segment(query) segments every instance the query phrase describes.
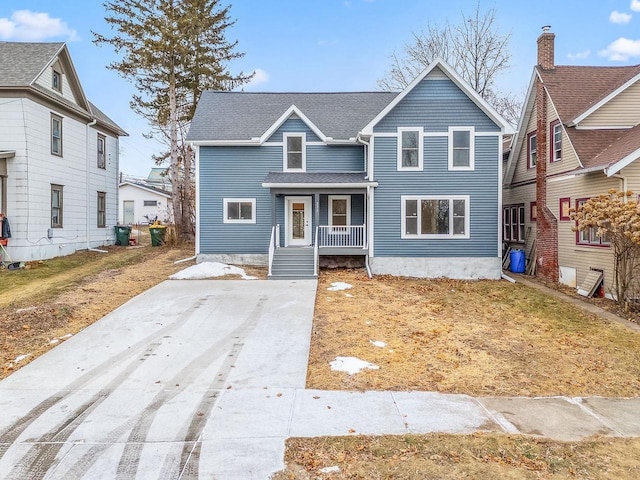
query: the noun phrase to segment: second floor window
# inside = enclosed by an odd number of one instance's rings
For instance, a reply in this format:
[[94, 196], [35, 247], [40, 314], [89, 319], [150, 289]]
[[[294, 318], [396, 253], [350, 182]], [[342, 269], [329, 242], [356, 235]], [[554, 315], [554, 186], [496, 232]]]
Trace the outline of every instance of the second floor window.
[[552, 141], [552, 149], [550, 157], [551, 162], [556, 162], [562, 160], [562, 131], [561, 124], [557, 121], [551, 124], [550, 132]]
[[306, 134], [283, 134], [284, 152], [284, 171], [305, 171], [306, 169], [305, 140]]
[[474, 127], [449, 127], [449, 170], [474, 170]]
[[527, 148], [528, 168], [535, 168], [537, 161], [537, 140], [536, 133], [534, 132], [527, 135]]
[[62, 156], [63, 152], [62, 143], [62, 135], [63, 129], [62, 118], [56, 115], [52, 114], [51, 117], [51, 152], [53, 155]]
[[102, 169], [106, 169], [106, 155], [105, 151], [106, 143], [106, 136], [99, 134], [97, 136], [97, 167]]
[[423, 149], [422, 146], [421, 129], [413, 128], [398, 128], [398, 149], [397, 170], [422, 170], [422, 153]]

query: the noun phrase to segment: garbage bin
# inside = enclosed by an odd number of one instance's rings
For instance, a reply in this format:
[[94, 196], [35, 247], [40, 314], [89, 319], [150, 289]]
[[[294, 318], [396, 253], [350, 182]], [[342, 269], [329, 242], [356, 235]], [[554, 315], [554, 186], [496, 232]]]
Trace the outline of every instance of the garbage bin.
[[129, 241], [131, 230], [131, 226], [125, 226], [117, 225], [115, 226], [116, 240], [116, 245], [127, 246], [129, 245]]
[[151, 246], [159, 246], [164, 244], [165, 235], [166, 231], [166, 226], [162, 225], [154, 225], [149, 226], [149, 230], [151, 238]]
[[525, 273], [525, 254], [524, 250], [517, 249], [510, 252], [510, 268], [511, 272], [516, 273]]

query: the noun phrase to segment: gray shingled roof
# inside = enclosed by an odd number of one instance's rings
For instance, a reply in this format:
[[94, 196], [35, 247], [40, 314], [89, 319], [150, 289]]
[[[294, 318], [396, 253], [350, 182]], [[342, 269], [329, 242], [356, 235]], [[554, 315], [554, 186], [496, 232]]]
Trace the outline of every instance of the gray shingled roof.
[[[48, 43], [0, 42], [0, 83], [0, 87], [19, 88], [30, 88], [50, 97], [69, 108], [78, 110], [78, 106], [67, 99], [57, 95], [55, 96], [44, 88], [34, 83], [38, 76], [54, 57], [60, 53], [65, 44], [61, 42]], [[97, 107], [89, 102], [90, 109], [89, 113], [105, 126], [116, 131], [121, 137], [128, 134]], [[79, 107], [84, 111], [84, 107]]]
[[0, 74], [0, 86], [11, 87], [27, 86], [31, 84], [42, 70], [59, 51], [63, 47], [64, 43], [31, 43], [9, 42], [0, 42]]
[[366, 172], [350, 172], [328, 173], [323, 172], [319, 173], [295, 172], [270, 172], [262, 182], [266, 184], [343, 184], [364, 183], [369, 181], [365, 179]]
[[201, 96], [186, 140], [194, 141], [247, 140], [262, 136], [286, 111], [293, 104], [327, 136], [337, 140], [347, 140], [353, 137], [397, 96], [398, 92], [302, 93], [267, 93], [206, 91]]

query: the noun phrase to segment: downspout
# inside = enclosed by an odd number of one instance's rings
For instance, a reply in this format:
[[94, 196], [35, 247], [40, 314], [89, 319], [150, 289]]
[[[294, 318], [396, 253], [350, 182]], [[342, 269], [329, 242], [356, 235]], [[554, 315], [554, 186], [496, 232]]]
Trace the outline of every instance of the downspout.
[[621, 180], [622, 182], [622, 192], [625, 192], [626, 194], [628, 187], [627, 179], [626, 177], [619, 174], [615, 174], [610, 176], [612, 177], [610, 178], [616, 178]]
[[87, 250], [103, 253], [108, 253], [108, 251], [91, 248], [89, 233], [90, 228], [89, 221], [90, 186], [90, 169], [89, 146], [89, 137], [90, 127], [96, 125], [98, 119], [94, 118], [86, 125], [86, 139], [85, 146], [86, 168], [86, 214], [85, 212], [86, 242]]

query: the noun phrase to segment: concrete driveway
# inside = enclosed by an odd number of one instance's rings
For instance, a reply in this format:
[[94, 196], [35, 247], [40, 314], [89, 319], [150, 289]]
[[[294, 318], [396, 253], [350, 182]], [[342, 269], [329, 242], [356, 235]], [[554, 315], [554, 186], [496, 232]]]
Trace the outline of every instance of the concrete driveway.
[[260, 457], [283, 458], [285, 432], [274, 431], [291, 415], [291, 392], [304, 387], [317, 281], [186, 281], [167, 281], [142, 294], [1, 382], [0, 385], [0, 478], [17, 479], [128, 479], [265, 478], [268, 472], [261, 468]]

